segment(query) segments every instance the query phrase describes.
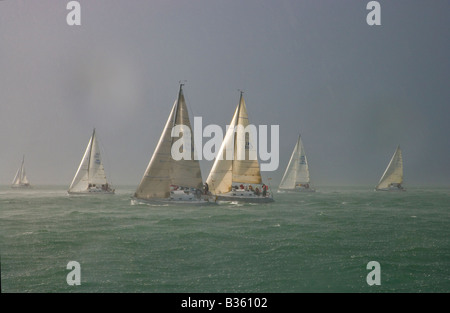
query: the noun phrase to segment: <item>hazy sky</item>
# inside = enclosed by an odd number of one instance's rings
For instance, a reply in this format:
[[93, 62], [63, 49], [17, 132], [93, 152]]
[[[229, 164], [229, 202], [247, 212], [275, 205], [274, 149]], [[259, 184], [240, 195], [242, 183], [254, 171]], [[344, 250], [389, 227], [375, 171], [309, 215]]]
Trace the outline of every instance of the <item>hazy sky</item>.
[[[229, 124], [239, 99], [238, 89], [243, 89], [251, 124], [280, 125], [280, 165], [278, 171], [262, 173], [264, 177], [273, 177], [273, 184], [277, 186], [285, 169], [297, 137], [301, 132], [315, 185], [373, 185], [377, 183], [397, 145], [402, 145], [404, 161], [405, 186], [435, 184], [450, 185], [450, 29], [449, 24], [450, 0], [425, 1], [397, 0], [381, 1], [381, 26], [369, 26], [366, 22], [368, 0], [203, 0], [141, 0], [81, 0], [81, 26], [69, 26], [66, 21], [68, 0], [4, 0], [0, 5], [0, 184], [10, 184], [25, 153], [28, 178], [32, 184], [70, 184], [95, 126], [105, 152], [103, 156], [107, 174], [115, 185], [138, 185], [153, 152], [177, 94], [179, 80], [187, 80], [184, 96], [193, 116], [201, 116], [204, 124]], [[213, 163], [202, 161], [204, 181]]]

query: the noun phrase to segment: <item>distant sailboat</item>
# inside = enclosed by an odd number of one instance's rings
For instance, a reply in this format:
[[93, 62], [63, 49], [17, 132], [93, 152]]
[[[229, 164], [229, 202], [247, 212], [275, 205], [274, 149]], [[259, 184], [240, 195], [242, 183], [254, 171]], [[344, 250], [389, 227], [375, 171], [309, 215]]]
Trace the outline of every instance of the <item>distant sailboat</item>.
[[405, 190], [401, 184], [403, 183], [403, 167], [402, 152], [399, 145], [391, 158], [389, 163], [378, 184], [375, 189], [377, 191], [403, 191]]
[[242, 92], [241, 91], [240, 100], [225, 136], [209, 175], [207, 179], [207, 183], [212, 194], [216, 195], [218, 200], [226, 201], [251, 202], [261, 203], [274, 201], [271, 193], [268, 189], [268, 186], [262, 183], [259, 163], [256, 157], [256, 148], [255, 139], [251, 133], [245, 133], [244, 130], [249, 124], [248, 114]]
[[172, 156], [172, 145], [175, 141], [172, 135], [172, 131], [175, 126], [187, 127], [191, 130], [191, 126], [188, 111], [183, 92], [183, 84], [180, 84], [178, 96], [173, 106], [157, 146], [149, 163], [141, 181], [134, 195], [135, 198], [146, 202], [155, 203], [161, 202], [199, 204], [206, 204], [210, 202], [214, 202], [214, 199], [204, 194], [201, 172], [199, 161], [194, 159], [194, 146], [193, 135], [189, 144], [191, 144], [190, 159], [186, 158], [175, 160]]
[[311, 187], [310, 179], [309, 168], [305, 152], [300, 134], [298, 139], [293, 151], [289, 162], [279, 187], [278, 193], [279, 192], [293, 191], [298, 192], [298, 191], [305, 192], [312, 192], [316, 191]]
[[24, 164], [24, 155], [22, 161], [22, 162], [20, 167], [18, 169], [12, 183], [11, 187], [14, 188], [30, 188], [31, 186], [26, 176]]
[[68, 190], [68, 194], [114, 194], [115, 191], [108, 182], [105, 173], [104, 167], [101, 160], [100, 149], [96, 136], [95, 129], [94, 130], [78, 169]]

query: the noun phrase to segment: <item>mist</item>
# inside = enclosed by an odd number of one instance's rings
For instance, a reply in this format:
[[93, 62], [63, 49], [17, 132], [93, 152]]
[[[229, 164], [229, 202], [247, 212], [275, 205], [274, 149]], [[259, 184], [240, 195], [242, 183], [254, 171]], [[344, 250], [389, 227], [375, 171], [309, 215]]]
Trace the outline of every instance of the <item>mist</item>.
[[[179, 82], [186, 80], [184, 91], [191, 118], [202, 117], [204, 125], [215, 124], [225, 126], [229, 124], [239, 100], [239, 90], [244, 90], [250, 122], [255, 125], [280, 125], [279, 166], [276, 171], [262, 173], [264, 179], [272, 178], [272, 187], [278, 186], [299, 134], [303, 140], [314, 185], [376, 185], [398, 143], [403, 149], [405, 186], [450, 185], [449, 145], [450, 87], [450, 37], [448, 31], [449, 1], [381, 1], [381, 25], [368, 26], [366, 1], [355, 0], [337, 1], [255, 1], [124, 1], [81, 1], [81, 25], [69, 26], [66, 21], [68, 1], [0, 1], [0, 184], [10, 184], [24, 154], [27, 174], [31, 184], [70, 185], [94, 127], [104, 151], [103, 159], [107, 176], [116, 185], [138, 185], [156, 146], [178, 92]], [[201, 160], [202, 176], [205, 181], [214, 161]]]

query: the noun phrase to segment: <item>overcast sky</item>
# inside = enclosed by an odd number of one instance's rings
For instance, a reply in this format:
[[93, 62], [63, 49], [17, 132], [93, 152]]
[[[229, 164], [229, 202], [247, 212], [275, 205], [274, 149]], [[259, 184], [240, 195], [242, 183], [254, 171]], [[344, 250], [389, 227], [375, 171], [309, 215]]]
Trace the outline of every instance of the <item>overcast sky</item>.
[[[312, 0], [145, 0], [97, 0], [81, 1], [81, 26], [69, 26], [66, 21], [68, 0], [6, 1], [0, 2], [0, 184], [10, 184], [25, 153], [28, 178], [32, 184], [55, 184], [70, 185], [94, 127], [103, 147], [106, 172], [115, 185], [138, 185], [154, 150], [177, 94], [180, 80], [187, 80], [184, 90], [187, 104], [193, 116], [201, 116], [204, 124], [228, 125], [239, 100], [238, 88], [243, 90], [251, 123], [257, 125], [280, 125], [280, 164], [277, 172], [263, 172], [264, 177], [273, 177], [273, 185], [278, 185], [298, 136], [301, 132], [309, 163], [315, 185], [376, 185], [398, 143], [403, 149], [405, 185], [450, 185], [450, 31], [449, 22], [450, 2], [446, 0], [425, 1], [397, 0], [381, 1], [381, 26], [369, 26], [366, 21], [368, 0]], [[213, 162], [201, 161], [203, 180], [208, 174]]]

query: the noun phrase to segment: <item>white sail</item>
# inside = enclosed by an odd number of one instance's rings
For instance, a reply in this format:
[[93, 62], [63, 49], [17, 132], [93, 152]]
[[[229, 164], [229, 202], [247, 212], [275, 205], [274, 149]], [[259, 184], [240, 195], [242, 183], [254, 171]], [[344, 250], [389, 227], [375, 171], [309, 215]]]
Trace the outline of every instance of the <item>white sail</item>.
[[26, 175], [24, 163], [24, 155], [22, 161], [22, 162], [20, 167], [18, 169], [14, 178], [11, 186], [14, 187], [29, 187], [30, 185]]
[[113, 191], [107, 180], [104, 168], [101, 158], [100, 149], [94, 129], [80, 164], [71, 184], [69, 188], [69, 193], [103, 192], [113, 193]]
[[256, 156], [256, 139], [251, 132], [245, 132], [246, 128], [249, 124], [248, 114], [243, 96], [241, 91], [240, 100], [227, 131], [207, 180], [210, 189], [213, 194], [222, 194], [231, 191], [232, 183], [259, 184], [262, 182], [259, 163]]
[[[219, 200], [232, 201], [255, 202], [269, 202], [273, 201], [272, 196], [267, 193], [267, 186], [263, 184], [260, 172], [260, 167], [257, 156], [257, 151], [256, 132], [252, 131], [253, 126], [249, 122], [248, 113], [243, 96], [241, 91], [240, 100], [217, 155], [214, 163], [207, 179], [207, 183], [212, 193], [217, 196]], [[260, 193], [261, 189], [265, 191]]]
[[231, 122], [226, 133], [223, 141], [216, 156], [215, 161], [210, 172], [206, 181], [209, 187], [210, 191], [214, 194], [220, 194], [225, 193], [231, 191], [231, 189], [233, 178], [232, 172], [233, 164], [232, 155], [234, 159], [234, 139], [235, 135], [234, 128], [237, 123], [238, 116], [239, 110], [239, 105], [236, 109]]
[[141, 181], [134, 195], [136, 198], [145, 200], [152, 199], [165, 199], [170, 198], [171, 186], [180, 186], [189, 188], [202, 189], [202, 179], [199, 161], [194, 158], [195, 146], [194, 148], [193, 132], [191, 131], [191, 139], [190, 143], [191, 149], [190, 153], [190, 158], [183, 158], [180, 160], [174, 160], [171, 151], [173, 142], [179, 139], [172, 137], [172, 131], [174, 127], [178, 125], [188, 128], [192, 130], [188, 112], [182, 88], [183, 84], [180, 84], [180, 88], [177, 99], [173, 106], [158, 143]]
[[13, 180], [12, 184], [13, 186], [17, 186], [20, 185], [22, 173], [22, 167], [19, 167]]
[[22, 171], [22, 176], [21, 183], [25, 185], [28, 185], [29, 183], [29, 182], [26, 175], [25, 170], [25, 168], [23, 168]]
[[306, 186], [310, 184], [310, 179], [309, 168], [307, 159], [304, 147], [302, 141], [300, 134], [293, 151], [288, 165], [285, 172], [279, 187], [281, 189], [293, 189], [297, 186]]
[[403, 183], [403, 164], [402, 153], [399, 145], [391, 158], [391, 159], [376, 188], [378, 190], [388, 189], [393, 187], [397, 188], [401, 188], [401, 184]]
[[238, 107], [238, 115], [235, 134], [234, 147], [234, 156], [232, 164], [232, 181], [235, 182], [253, 184], [260, 184], [262, 181], [260, 171], [260, 166], [257, 157], [257, 151], [256, 132], [252, 134], [250, 127], [255, 127], [249, 123], [248, 113], [242, 93], [241, 92], [240, 100], [240, 104]]

